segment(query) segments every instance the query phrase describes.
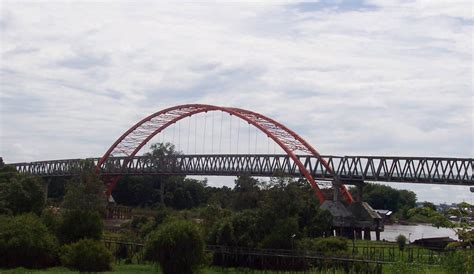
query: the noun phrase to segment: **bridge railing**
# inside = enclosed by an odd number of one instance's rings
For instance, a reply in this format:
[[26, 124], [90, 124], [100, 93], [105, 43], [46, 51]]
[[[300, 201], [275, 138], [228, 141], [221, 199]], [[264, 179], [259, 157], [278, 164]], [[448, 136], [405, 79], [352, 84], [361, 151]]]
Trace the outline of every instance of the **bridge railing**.
[[[345, 183], [349, 184], [364, 181], [375, 181], [464, 185], [474, 185], [474, 179], [473, 175], [474, 163], [473, 158], [401, 157], [353, 156], [323, 156], [323, 158], [334, 171], [337, 177]], [[294, 161], [286, 155], [246, 155], [237, 154], [233, 155], [183, 155], [171, 156], [158, 159], [142, 156], [135, 157], [125, 166], [126, 157], [114, 157], [105, 162], [102, 168], [103, 175], [146, 175], [159, 174], [182, 175], [214, 175], [231, 176], [247, 174], [253, 176], [274, 176], [278, 174], [289, 176], [300, 177], [301, 173]], [[43, 176], [72, 176], [78, 174], [84, 164], [84, 160], [78, 159], [70, 159], [68, 160], [60, 160], [10, 164], [22, 173], [28, 173]], [[317, 157], [306, 155], [297, 155], [307, 169], [311, 171], [315, 179], [322, 180], [334, 180], [334, 176], [325, 168]], [[99, 158], [89, 158], [94, 164], [98, 164]]]

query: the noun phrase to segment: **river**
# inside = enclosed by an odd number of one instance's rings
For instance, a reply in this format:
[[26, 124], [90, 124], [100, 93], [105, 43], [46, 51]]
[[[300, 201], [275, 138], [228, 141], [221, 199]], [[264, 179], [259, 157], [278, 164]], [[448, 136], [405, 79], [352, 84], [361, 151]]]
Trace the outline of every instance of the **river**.
[[[385, 225], [385, 228], [383, 232], [381, 232], [381, 240], [385, 239], [387, 241], [394, 241], [397, 236], [401, 234], [411, 241], [418, 239], [424, 238], [439, 237], [449, 237], [453, 239], [457, 240], [458, 238], [454, 230], [447, 228], [437, 228], [430, 225], [425, 224], [411, 225], [402, 225], [395, 224], [391, 225]], [[375, 234], [376, 233], [372, 232], [371, 238], [375, 240]]]

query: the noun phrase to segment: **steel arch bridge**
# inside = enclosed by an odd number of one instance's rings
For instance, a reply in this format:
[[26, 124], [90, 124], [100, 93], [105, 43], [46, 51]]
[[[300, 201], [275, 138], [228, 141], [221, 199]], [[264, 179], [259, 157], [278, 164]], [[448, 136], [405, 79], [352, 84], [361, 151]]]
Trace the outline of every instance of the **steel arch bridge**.
[[[314, 191], [320, 203], [323, 203], [326, 199], [313, 176], [297, 155], [299, 153], [306, 153], [317, 158], [327, 173], [335, 177], [335, 172], [321, 156], [318, 151], [296, 133], [282, 124], [270, 118], [258, 113], [243, 109], [202, 104], [186, 104], [167, 108], [152, 114], [141, 120], [120, 136], [106, 152], [99, 161], [97, 165], [99, 171], [110, 157], [124, 157], [121, 167], [126, 168], [143, 146], [159, 133], [176, 122], [196, 114], [217, 111], [224, 112], [239, 118], [252, 125], [268, 136], [293, 160], [302, 176], [304, 176]], [[353, 198], [347, 189], [343, 184], [339, 184], [338, 187], [341, 194], [348, 203], [353, 203]], [[121, 176], [113, 176], [107, 179], [107, 192], [109, 196]]]

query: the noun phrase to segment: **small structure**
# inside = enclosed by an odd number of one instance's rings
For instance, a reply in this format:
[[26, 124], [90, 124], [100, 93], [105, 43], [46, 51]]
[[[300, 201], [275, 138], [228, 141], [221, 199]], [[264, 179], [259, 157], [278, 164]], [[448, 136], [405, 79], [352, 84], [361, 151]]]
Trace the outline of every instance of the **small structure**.
[[421, 246], [430, 249], [444, 249], [449, 243], [456, 242], [454, 239], [447, 237], [434, 237], [430, 238], [424, 238], [415, 240], [412, 244], [415, 245]]

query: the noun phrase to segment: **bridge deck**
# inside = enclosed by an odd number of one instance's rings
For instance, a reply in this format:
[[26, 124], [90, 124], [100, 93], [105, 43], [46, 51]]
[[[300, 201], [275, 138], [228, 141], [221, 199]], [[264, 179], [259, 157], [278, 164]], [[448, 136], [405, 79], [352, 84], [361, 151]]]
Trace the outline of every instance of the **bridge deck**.
[[[474, 162], [472, 158], [443, 158], [421, 157], [388, 157], [366, 156], [322, 156], [341, 180], [349, 184], [359, 181], [371, 181], [460, 185], [474, 185], [473, 171], [474, 167]], [[157, 175], [164, 174], [177, 175], [234, 176], [238, 175], [265, 176], [269, 177], [278, 174], [297, 177], [302, 176], [296, 164], [286, 155], [181, 155], [157, 159], [141, 156], [135, 157], [123, 169], [124, 157], [110, 158], [103, 166], [102, 175]], [[84, 160], [78, 159], [69, 159], [67, 160], [58, 160], [11, 164], [21, 173], [28, 173], [44, 177], [59, 176], [76, 176], [83, 167]], [[306, 155], [298, 155], [298, 157], [308, 170], [310, 170], [315, 179], [322, 180], [334, 180], [333, 176], [326, 171], [317, 157]], [[98, 163], [99, 158], [89, 158], [88, 160]]]

